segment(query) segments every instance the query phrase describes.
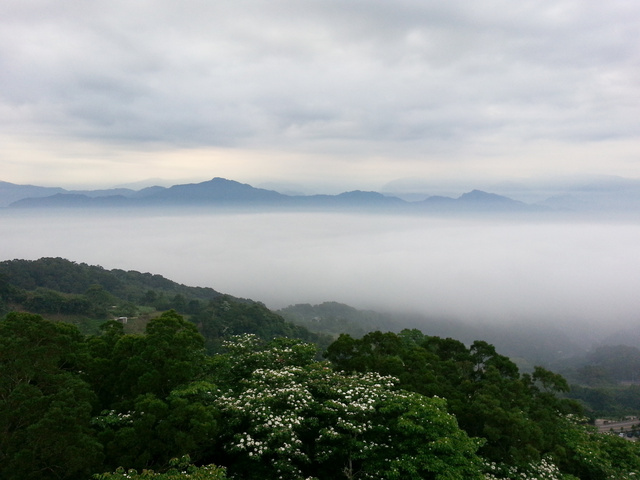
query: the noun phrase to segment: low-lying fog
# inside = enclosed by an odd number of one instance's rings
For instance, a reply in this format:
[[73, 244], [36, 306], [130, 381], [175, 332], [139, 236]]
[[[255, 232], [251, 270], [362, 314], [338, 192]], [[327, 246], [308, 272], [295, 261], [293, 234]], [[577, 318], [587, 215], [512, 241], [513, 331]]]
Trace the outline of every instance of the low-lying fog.
[[325, 213], [197, 214], [170, 214], [102, 211], [97, 213], [0, 210], [0, 257], [4, 259], [56, 256], [105, 267], [156, 273], [190, 286], [206, 286], [231, 295], [259, 300], [274, 309], [297, 303], [316, 303], [333, 300], [361, 308], [420, 312], [433, 316], [444, 316], [476, 322], [536, 322], [579, 327], [583, 332], [639, 323], [640, 314], [640, 222], [544, 222], [538, 221], [450, 219], [429, 217]]

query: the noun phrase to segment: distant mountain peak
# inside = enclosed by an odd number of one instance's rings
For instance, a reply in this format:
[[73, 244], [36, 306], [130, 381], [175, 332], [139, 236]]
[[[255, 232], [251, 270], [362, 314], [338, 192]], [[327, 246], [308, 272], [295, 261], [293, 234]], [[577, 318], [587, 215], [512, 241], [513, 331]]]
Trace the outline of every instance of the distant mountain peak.
[[346, 198], [348, 197], [352, 198], [371, 199], [376, 198], [374, 199], [388, 198], [382, 194], [377, 192], [369, 191], [356, 190], [340, 193], [338, 197]]
[[522, 203], [507, 197], [492, 193], [490, 193], [480, 190], [475, 189], [471, 191], [466, 193], [465, 193], [458, 198], [459, 201], [483, 202], [485, 203], [489, 202], [494, 203]]

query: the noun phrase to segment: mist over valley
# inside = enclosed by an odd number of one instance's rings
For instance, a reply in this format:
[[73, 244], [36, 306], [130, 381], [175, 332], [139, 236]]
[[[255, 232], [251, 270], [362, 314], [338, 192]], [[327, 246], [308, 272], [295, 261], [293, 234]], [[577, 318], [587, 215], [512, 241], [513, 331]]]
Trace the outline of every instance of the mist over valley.
[[422, 216], [343, 212], [266, 212], [211, 211], [179, 209], [160, 211], [120, 209], [83, 210], [57, 209], [1, 209], [0, 232], [3, 259], [57, 257], [99, 266], [155, 273], [190, 286], [205, 286], [239, 297], [261, 301], [274, 310], [294, 304], [336, 301], [359, 308], [394, 313], [419, 327], [420, 321], [465, 322], [480, 336], [484, 328], [495, 333], [503, 325], [560, 329], [585, 346], [637, 327], [640, 302], [638, 295], [640, 225], [634, 221], [556, 220], [494, 216], [470, 217]]

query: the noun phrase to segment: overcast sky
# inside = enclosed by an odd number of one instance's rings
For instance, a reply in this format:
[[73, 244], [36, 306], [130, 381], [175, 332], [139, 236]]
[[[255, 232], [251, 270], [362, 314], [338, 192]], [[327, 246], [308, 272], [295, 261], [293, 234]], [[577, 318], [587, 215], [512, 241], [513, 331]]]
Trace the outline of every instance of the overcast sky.
[[41, 185], [82, 186], [115, 185], [153, 177], [179, 181], [201, 181], [220, 176], [250, 183], [289, 182], [321, 189], [375, 189], [394, 179], [411, 178], [475, 181], [488, 178], [515, 179], [555, 174], [611, 174], [640, 178], [640, 2], [633, 0], [477, 0], [394, 0], [297, 0], [168, 1], [4, 0], [0, 4], [0, 180]]

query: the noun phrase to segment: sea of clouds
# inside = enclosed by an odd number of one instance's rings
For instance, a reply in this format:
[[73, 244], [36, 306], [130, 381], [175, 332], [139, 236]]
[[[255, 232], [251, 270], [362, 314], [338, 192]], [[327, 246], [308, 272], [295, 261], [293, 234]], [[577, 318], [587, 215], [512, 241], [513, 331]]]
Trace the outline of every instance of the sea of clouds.
[[482, 219], [340, 213], [280, 213], [111, 211], [22, 211], [0, 210], [1, 261], [17, 258], [61, 257], [84, 263], [159, 274], [185, 285], [211, 287], [223, 293], [261, 301], [274, 309], [297, 303], [343, 302], [359, 308], [418, 313], [475, 322], [537, 322], [591, 331], [636, 324], [640, 313], [640, 221], [559, 221], [486, 218]]

